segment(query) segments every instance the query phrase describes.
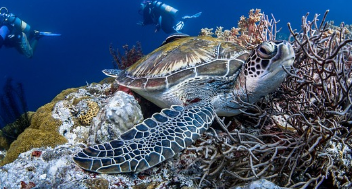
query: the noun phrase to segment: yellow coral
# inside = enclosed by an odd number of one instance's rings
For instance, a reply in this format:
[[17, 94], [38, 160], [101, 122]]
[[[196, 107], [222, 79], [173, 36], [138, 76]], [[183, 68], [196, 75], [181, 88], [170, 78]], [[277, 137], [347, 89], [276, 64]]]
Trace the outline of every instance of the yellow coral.
[[0, 162], [0, 166], [13, 162], [17, 158], [20, 153], [25, 152], [31, 149], [36, 148], [47, 146], [54, 147], [58, 145], [63, 144], [67, 142], [67, 140], [57, 132], [47, 131], [37, 129], [27, 128], [23, 133], [18, 136], [17, 140], [16, 140], [11, 144], [9, 149], [4, 159]]
[[9, 144], [6, 138], [2, 136], [1, 129], [0, 132], [0, 150], [6, 149], [6, 151], [9, 147]]
[[99, 107], [97, 103], [93, 101], [89, 100], [87, 101], [86, 101], [88, 109], [86, 112], [81, 112], [81, 113], [78, 117], [81, 123], [85, 125], [90, 125], [92, 120], [97, 114], [99, 110]]
[[39, 108], [38, 109], [33, 115], [31, 121], [31, 126], [30, 124], [29, 128], [44, 130], [49, 131], [57, 131], [57, 128], [61, 125], [61, 121], [58, 120], [53, 118], [51, 114], [51, 113], [56, 102], [57, 101], [53, 101]]
[[54, 147], [58, 145], [63, 144], [67, 142], [66, 138], [59, 134], [58, 127], [63, 123], [59, 120], [53, 118], [51, 113], [56, 102], [65, 98], [67, 94], [79, 90], [77, 89], [68, 89], [63, 91], [59, 94], [49, 103], [37, 109], [31, 118], [31, 125], [22, 133], [18, 137], [10, 146], [4, 159], [0, 161], [0, 166], [13, 162], [17, 158], [19, 154], [27, 151], [33, 148], [45, 147], [46, 146]]

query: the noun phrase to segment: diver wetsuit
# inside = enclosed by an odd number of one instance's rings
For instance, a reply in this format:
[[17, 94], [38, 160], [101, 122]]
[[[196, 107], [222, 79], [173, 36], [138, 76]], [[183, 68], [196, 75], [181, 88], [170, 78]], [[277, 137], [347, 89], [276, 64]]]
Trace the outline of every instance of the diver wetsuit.
[[185, 16], [180, 19], [180, 21], [177, 21], [178, 14], [178, 10], [164, 3], [157, 1], [146, 1], [141, 4], [140, 14], [143, 16], [143, 22], [140, 23], [140, 25], [146, 25], [155, 24], [156, 26], [156, 31], [159, 31], [161, 29], [166, 33], [168, 34], [173, 33], [177, 33], [183, 28], [184, 22], [183, 20], [191, 18], [195, 18], [200, 16], [201, 12], [196, 14], [192, 16]]
[[[1, 13], [0, 16], [0, 36], [1, 34], [0, 41], [0, 46], [1, 48], [3, 44], [7, 47], [15, 47], [20, 53], [25, 55], [26, 57], [31, 58], [33, 55], [34, 50], [37, 44], [37, 41], [39, 37], [39, 32], [32, 29], [31, 28], [28, 24], [16, 16], [14, 14], [6, 12], [7, 13]], [[0, 9], [6, 9], [7, 12], [7, 9], [3, 7]]]
[[9, 33], [9, 30], [7, 26], [4, 25], [0, 27], [0, 48], [2, 47], [6, 38]]

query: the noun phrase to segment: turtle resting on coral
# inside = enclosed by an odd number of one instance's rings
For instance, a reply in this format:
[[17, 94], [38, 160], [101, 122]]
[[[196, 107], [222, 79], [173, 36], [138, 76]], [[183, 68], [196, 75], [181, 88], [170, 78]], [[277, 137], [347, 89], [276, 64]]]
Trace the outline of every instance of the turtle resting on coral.
[[249, 51], [235, 43], [209, 37], [184, 37], [165, 44], [144, 57], [126, 70], [103, 70], [105, 74], [115, 77], [118, 84], [129, 88], [162, 108], [161, 113], [156, 113], [150, 118], [145, 119], [142, 123], [138, 124], [123, 134], [118, 139], [105, 143], [85, 148], [73, 158], [76, 163], [85, 170], [100, 173], [115, 173], [140, 172], [156, 165], [170, 158], [190, 145], [200, 137], [212, 123], [216, 115], [223, 116], [231, 116], [241, 113], [240, 109], [244, 107], [235, 100], [253, 103], [278, 88], [287, 75], [283, 67], [289, 70], [293, 63], [295, 55], [292, 47], [287, 41], [269, 41], [261, 43], [255, 50]]

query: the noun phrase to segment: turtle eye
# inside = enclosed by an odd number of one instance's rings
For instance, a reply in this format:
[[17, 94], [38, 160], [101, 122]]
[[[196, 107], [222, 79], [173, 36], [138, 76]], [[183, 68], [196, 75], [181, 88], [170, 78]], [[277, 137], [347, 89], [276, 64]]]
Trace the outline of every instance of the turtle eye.
[[261, 44], [257, 49], [257, 53], [261, 58], [268, 59], [272, 58], [275, 54], [276, 50], [276, 45], [269, 42], [265, 42]]

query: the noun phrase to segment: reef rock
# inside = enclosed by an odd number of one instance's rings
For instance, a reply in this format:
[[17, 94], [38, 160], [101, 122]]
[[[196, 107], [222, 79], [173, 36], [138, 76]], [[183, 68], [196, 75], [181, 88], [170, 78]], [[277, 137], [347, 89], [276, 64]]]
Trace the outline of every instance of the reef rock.
[[119, 91], [111, 94], [107, 93], [113, 84], [92, 84], [84, 88], [81, 88], [74, 92], [69, 93], [64, 99], [59, 101], [55, 105], [51, 116], [63, 122], [59, 128], [59, 133], [64, 136], [70, 143], [81, 142], [91, 144], [102, 143], [117, 138], [122, 133], [132, 127], [133, 125], [142, 121], [143, 117], [140, 106], [133, 96], [123, 92]]
[[[191, 176], [188, 172], [190, 169], [185, 166], [180, 166], [182, 158], [177, 157], [171, 161], [166, 162], [162, 165], [151, 169], [142, 174], [137, 175], [125, 174], [118, 174], [112, 175], [91, 173], [85, 171], [80, 168], [73, 162], [72, 157], [80, 151], [90, 141], [95, 143], [113, 139], [123, 132], [142, 120], [143, 120], [141, 109], [134, 97], [126, 93], [119, 91], [115, 92], [113, 84], [106, 83], [102, 84], [94, 84], [74, 89], [69, 89], [65, 90], [56, 97], [49, 103], [38, 109], [34, 116], [31, 127], [25, 130], [20, 136], [18, 141], [14, 141], [12, 149], [8, 151], [4, 150], [0, 151], [0, 159], [8, 155], [7, 159], [11, 156], [11, 160], [6, 160], [5, 165], [0, 167], [0, 188], [149, 188], [164, 188], [170, 186], [194, 187]], [[29, 140], [33, 135], [37, 145], [29, 148], [23, 148], [23, 144], [32, 144]], [[48, 145], [49, 138], [59, 144]], [[58, 140], [56, 136], [62, 137], [62, 141]], [[14, 149], [17, 153], [11, 153]]]
[[264, 179], [259, 179], [261, 180], [256, 180], [249, 183], [243, 186], [238, 186], [234, 188], [231, 189], [285, 189], [287, 188], [280, 187], [269, 181]]
[[51, 148], [36, 148], [21, 154], [15, 161], [4, 166], [0, 167], [0, 188], [25, 188], [24, 185], [28, 188], [60, 188], [62, 189], [71, 188], [79, 189], [88, 188], [167, 188], [171, 185], [177, 183], [178, 186], [189, 187], [194, 187], [194, 183], [191, 181], [191, 177], [183, 174], [177, 173], [174, 171], [176, 166], [175, 162], [171, 161], [165, 164], [163, 168], [154, 168], [150, 170], [150, 174], [135, 175], [127, 174], [112, 174], [114, 175], [92, 173], [84, 171], [75, 164], [72, 160], [72, 156], [80, 151], [81, 146], [77, 144], [66, 144]]
[[93, 120], [92, 126], [90, 127], [88, 144], [93, 144], [106, 142], [117, 138], [124, 132], [131, 128], [136, 124], [143, 120], [143, 115], [140, 107], [138, 103], [133, 96], [121, 91], [117, 91], [111, 98], [107, 99], [107, 103]]

